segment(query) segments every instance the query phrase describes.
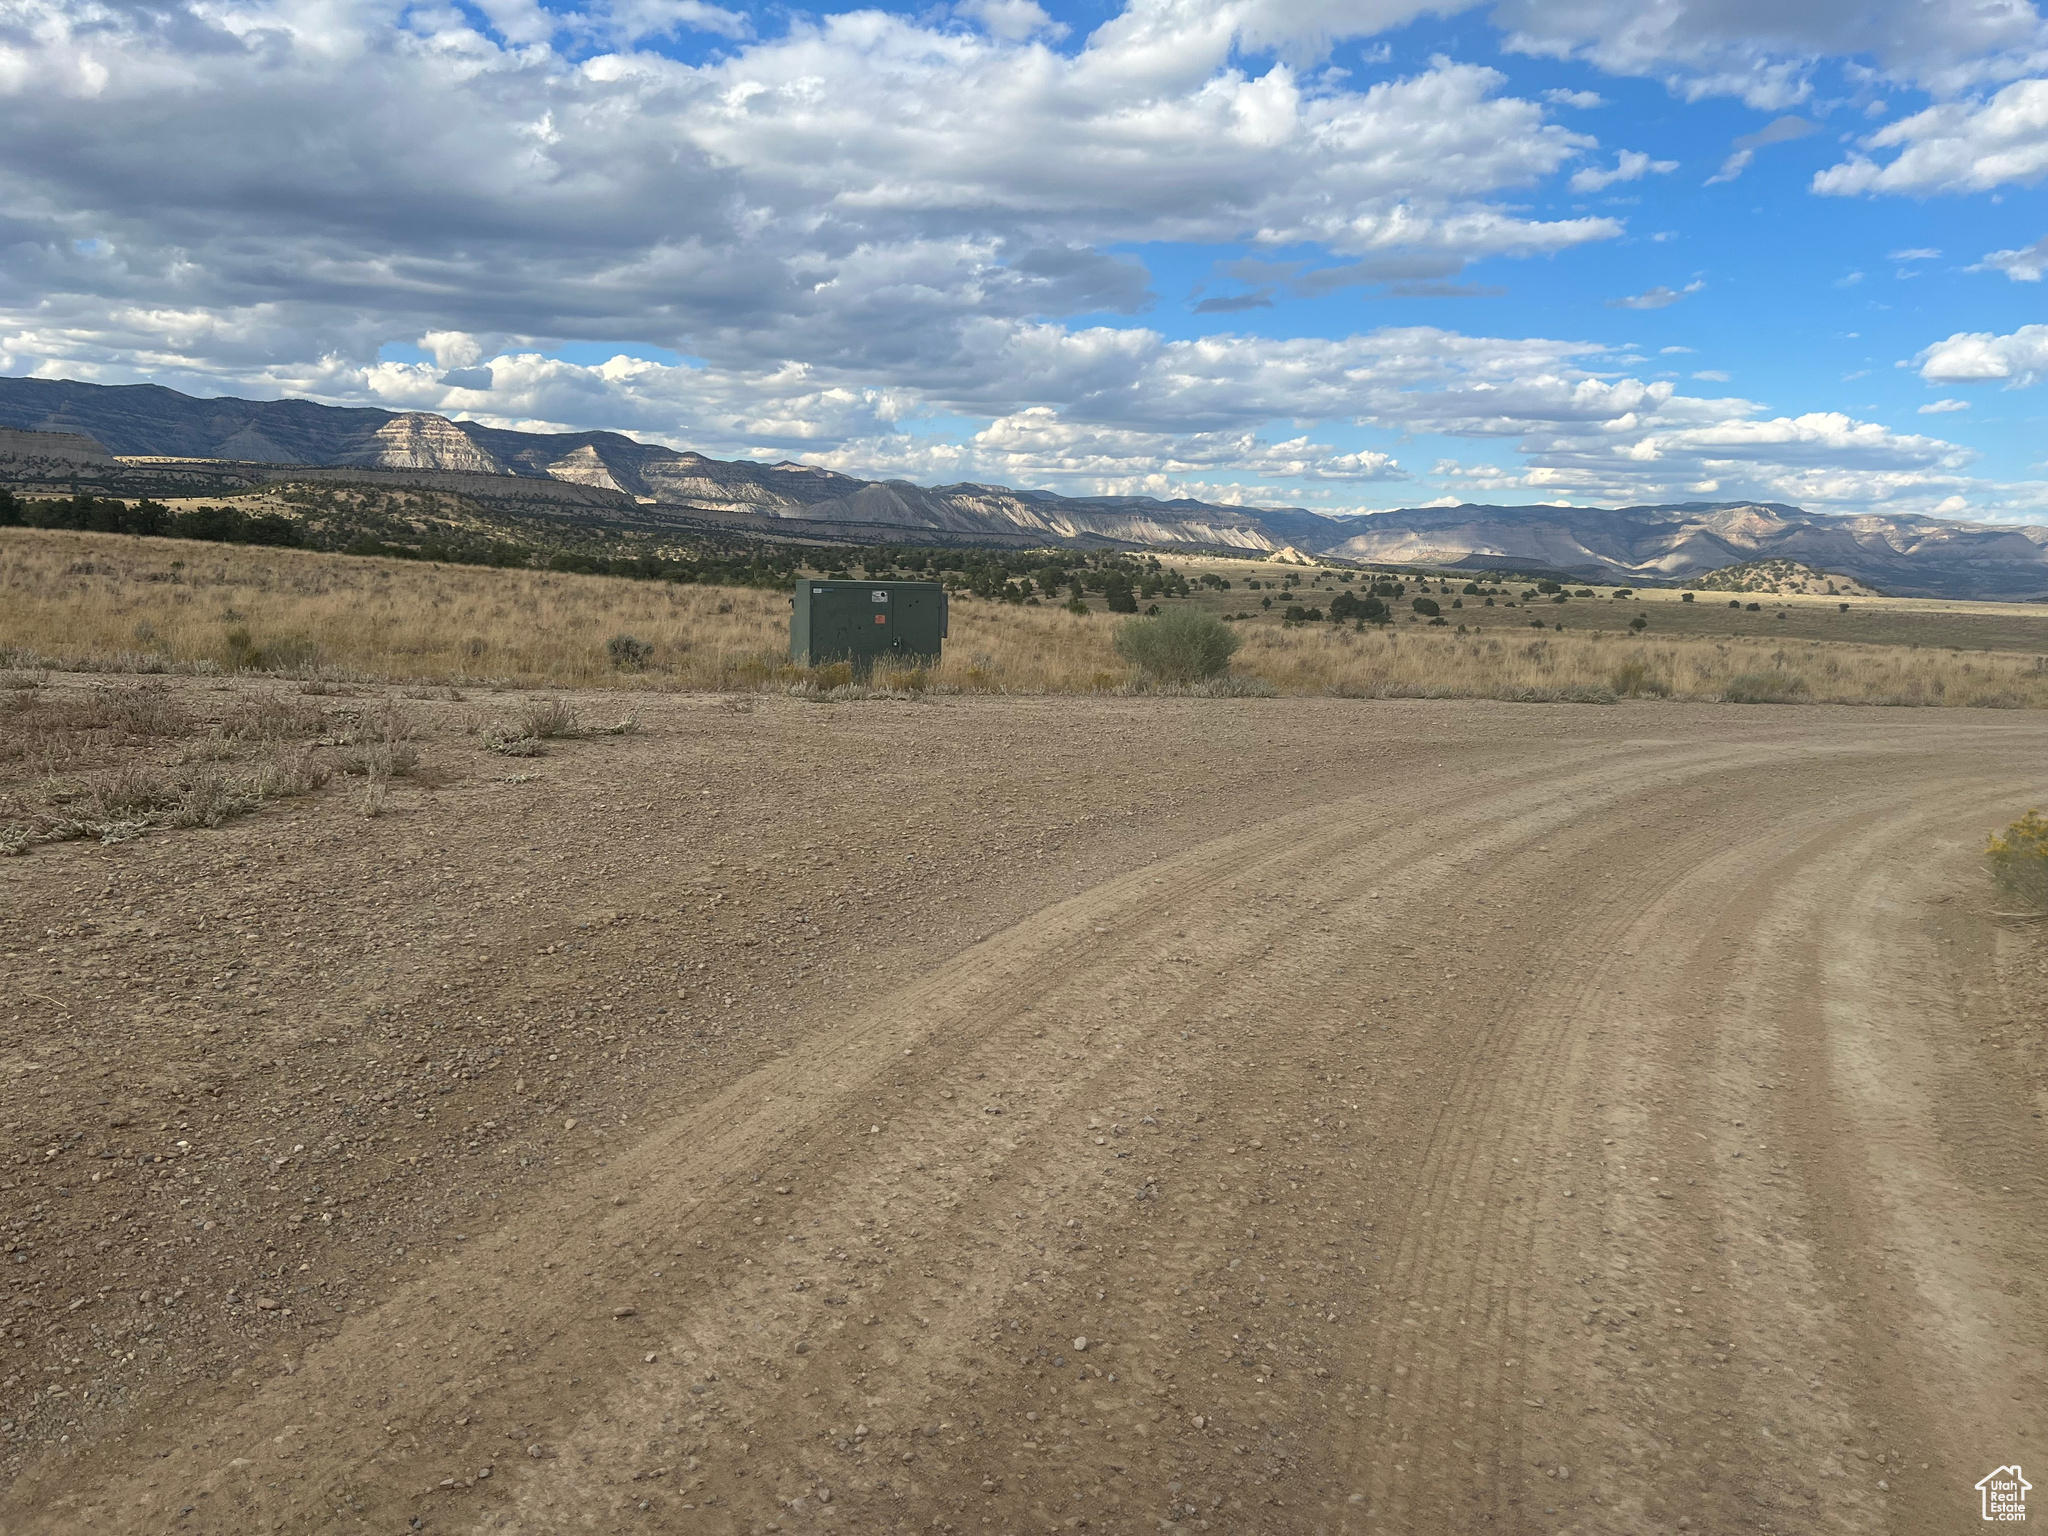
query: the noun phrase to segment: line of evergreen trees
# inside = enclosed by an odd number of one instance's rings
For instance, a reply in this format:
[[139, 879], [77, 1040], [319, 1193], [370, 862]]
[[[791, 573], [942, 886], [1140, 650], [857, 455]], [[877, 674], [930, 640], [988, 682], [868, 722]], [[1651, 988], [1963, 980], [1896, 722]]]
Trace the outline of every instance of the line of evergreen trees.
[[893, 545], [838, 549], [776, 544], [702, 548], [686, 558], [539, 548], [515, 540], [434, 532], [401, 543], [409, 529], [385, 527], [383, 536], [356, 528], [213, 505], [177, 512], [159, 502], [77, 494], [63, 499], [28, 499], [0, 488], [0, 525], [317, 550], [351, 555], [700, 584], [786, 589], [807, 566], [844, 580], [857, 570], [874, 579], [907, 577], [940, 581], [954, 591], [1012, 603], [1101, 595], [1112, 612], [1136, 613], [1141, 598], [1188, 596], [1197, 585], [1227, 590], [1231, 583], [1210, 573], [1191, 580], [1152, 557], [1112, 550], [1062, 551]]
[[81, 493], [65, 499], [26, 499], [0, 488], [0, 525], [64, 530], [182, 538], [218, 542], [302, 548], [306, 542], [297, 521], [274, 513], [250, 514], [232, 507], [203, 506], [179, 513], [149, 498], [133, 503]]
[[66, 498], [24, 498], [0, 487], [0, 526], [180, 538], [212, 542], [323, 550], [353, 555], [672, 581], [778, 588], [792, 584], [804, 561], [793, 548], [736, 553], [709, 551], [694, 560], [673, 560], [650, 555], [608, 556], [570, 550], [544, 551], [511, 540], [426, 537], [416, 545], [387, 542], [361, 532], [341, 543], [324, 540], [300, 520], [274, 513], [249, 513], [233, 507], [204, 506], [180, 512], [147, 498], [134, 502], [82, 493]]

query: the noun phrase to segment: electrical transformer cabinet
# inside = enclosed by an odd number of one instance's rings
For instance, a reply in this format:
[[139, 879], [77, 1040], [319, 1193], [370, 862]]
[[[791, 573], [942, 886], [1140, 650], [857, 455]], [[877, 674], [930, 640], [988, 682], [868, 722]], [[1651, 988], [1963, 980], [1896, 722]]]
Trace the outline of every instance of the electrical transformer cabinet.
[[804, 579], [797, 582], [792, 603], [790, 653], [793, 660], [809, 665], [845, 660], [863, 668], [878, 658], [938, 658], [948, 631], [948, 600], [943, 585], [933, 582]]

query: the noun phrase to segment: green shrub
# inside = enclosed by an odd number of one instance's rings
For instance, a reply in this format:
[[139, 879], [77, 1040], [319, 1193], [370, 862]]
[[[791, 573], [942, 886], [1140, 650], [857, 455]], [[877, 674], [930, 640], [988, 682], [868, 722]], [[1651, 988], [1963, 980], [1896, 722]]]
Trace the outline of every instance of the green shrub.
[[1742, 674], [1730, 679], [1722, 692], [1725, 702], [1749, 704], [1787, 703], [1803, 698], [1808, 694], [1808, 687], [1803, 677], [1780, 670]]
[[619, 634], [607, 641], [606, 648], [609, 661], [614, 668], [625, 671], [639, 671], [646, 667], [654, 654], [654, 646], [650, 643], [641, 641], [630, 634]]
[[228, 666], [234, 671], [286, 671], [310, 668], [317, 662], [317, 651], [311, 639], [291, 635], [265, 644], [259, 644], [246, 626], [237, 626], [226, 631], [224, 642]]
[[2003, 896], [2008, 900], [2029, 909], [2048, 910], [2048, 821], [2039, 810], [2030, 810], [2004, 831], [1989, 838], [1986, 853], [1994, 880]]
[[1440, 608], [1438, 603], [1432, 599], [1424, 597], [1417, 597], [1412, 600], [1412, 608], [1415, 613], [1433, 618], [1440, 614]]
[[264, 663], [261, 650], [246, 627], [236, 627], [225, 632], [224, 641], [229, 668], [238, 671], [260, 669]]
[[1220, 621], [1197, 610], [1182, 608], [1155, 617], [1129, 618], [1118, 624], [1113, 638], [1117, 655], [1158, 681], [1169, 684], [1187, 684], [1221, 675], [1241, 643], [1238, 635]]

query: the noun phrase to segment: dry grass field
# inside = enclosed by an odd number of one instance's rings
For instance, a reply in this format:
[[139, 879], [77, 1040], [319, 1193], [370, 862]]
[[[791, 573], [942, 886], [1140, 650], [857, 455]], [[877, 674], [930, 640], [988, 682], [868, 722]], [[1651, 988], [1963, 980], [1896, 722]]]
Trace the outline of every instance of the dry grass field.
[[[301, 678], [471, 686], [776, 691], [833, 682], [787, 665], [784, 594], [101, 535], [8, 529], [0, 541], [0, 660], [17, 669], [272, 671]], [[1234, 673], [1282, 693], [1370, 697], [1478, 697], [1604, 701], [1611, 697], [2048, 708], [2048, 611], [2007, 605], [1925, 604], [1874, 598], [1849, 615], [1832, 602], [1790, 598], [1768, 613], [1680, 603], [1672, 592], [1450, 611], [1442, 629], [1404, 620], [1379, 633], [1280, 623], [1284, 602], [1325, 603], [1339, 590], [1336, 576], [1296, 570], [1304, 589], [1283, 597], [1272, 589], [1289, 568], [1229, 560], [1176, 562], [1225, 574], [1233, 588], [1191, 600], [1216, 613], [1246, 614]], [[895, 682], [913, 689], [1021, 693], [1115, 692], [1133, 686], [1132, 671], [1114, 655], [1111, 615], [957, 600], [944, 664]], [[1908, 637], [1968, 631], [1980, 621], [1997, 626], [1998, 641], [1975, 648]], [[607, 645], [625, 634], [649, 648], [643, 667], [616, 667]], [[1639, 613], [1651, 620], [1641, 636], [1626, 627]]]

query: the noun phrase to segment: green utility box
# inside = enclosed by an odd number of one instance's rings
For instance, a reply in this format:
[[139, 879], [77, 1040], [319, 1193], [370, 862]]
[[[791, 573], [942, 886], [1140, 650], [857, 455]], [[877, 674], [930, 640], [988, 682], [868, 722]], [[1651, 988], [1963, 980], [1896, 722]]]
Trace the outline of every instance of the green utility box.
[[804, 579], [797, 582], [792, 603], [790, 653], [793, 660], [808, 665], [845, 660], [864, 670], [877, 658], [938, 658], [948, 631], [948, 602], [945, 587], [935, 582], [871, 581]]

